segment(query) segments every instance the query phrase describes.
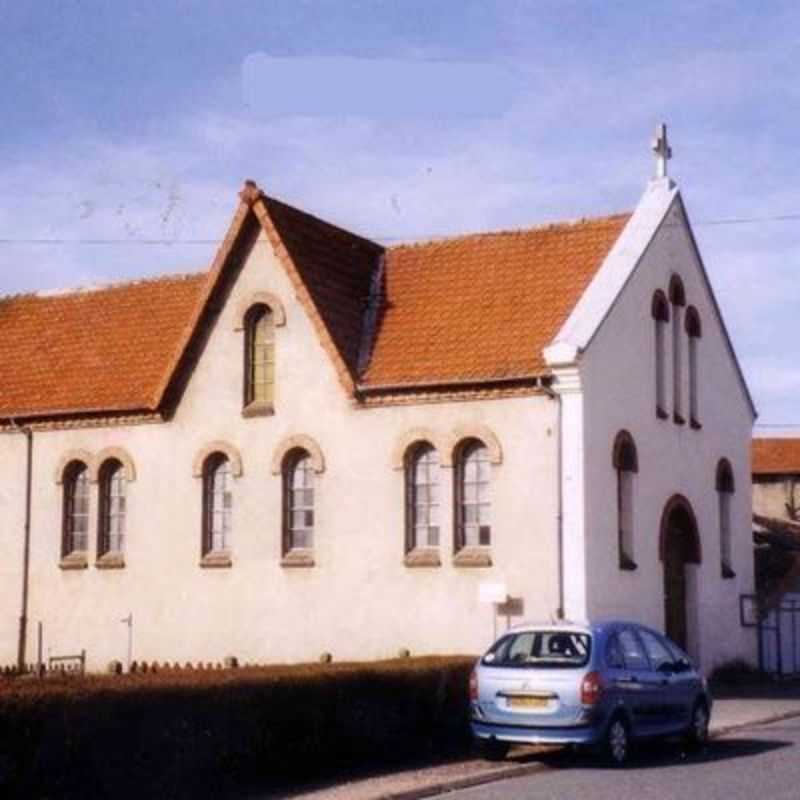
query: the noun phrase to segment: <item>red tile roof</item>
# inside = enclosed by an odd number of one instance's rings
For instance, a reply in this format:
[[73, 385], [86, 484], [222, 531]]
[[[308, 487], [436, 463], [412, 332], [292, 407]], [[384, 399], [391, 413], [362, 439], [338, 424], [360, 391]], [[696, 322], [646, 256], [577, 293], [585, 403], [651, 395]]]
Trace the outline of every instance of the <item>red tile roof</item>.
[[800, 437], [788, 437], [784, 438], [754, 438], [752, 444], [752, 470], [754, 475], [783, 474], [800, 474]]
[[0, 418], [86, 413], [154, 410], [152, 399], [154, 391], [163, 379], [185, 327], [189, 324], [201, 290], [208, 278], [204, 274], [169, 277], [112, 286], [95, 290], [46, 295], [19, 295], [0, 299]]
[[517, 231], [476, 235], [388, 249], [386, 256], [385, 309], [370, 363], [362, 382], [367, 386], [497, 380], [541, 374], [545, 369], [542, 350], [551, 342], [602, 263], [627, 221], [629, 214]]
[[[213, 323], [217, 308], [239, 260], [253, 243], [259, 224], [265, 229], [347, 390], [360, 383], [367, 390], [389, 385], [476, 383], [535, 376], [545, 371], [542, 355], [599, 268], [630, 216], [624, 215], [520, 231], [476, 235], [422, 244], [385, 248], [264, 195], [249, 181], [228, 233], [209, 272], [192, 276], [159, 278], [88, 291], [0, 298], [0, 418], [52, 417], [82, 414], [159, 411], [179, 400], [181, 382], [202, 347], [202, 335]], [[382, 262], [385, 267], [376, 323], [367, 342], [372, 355], [364, 375], [358, 376], [358, 357], [365, 344], [365, 317], [372, 288]]]

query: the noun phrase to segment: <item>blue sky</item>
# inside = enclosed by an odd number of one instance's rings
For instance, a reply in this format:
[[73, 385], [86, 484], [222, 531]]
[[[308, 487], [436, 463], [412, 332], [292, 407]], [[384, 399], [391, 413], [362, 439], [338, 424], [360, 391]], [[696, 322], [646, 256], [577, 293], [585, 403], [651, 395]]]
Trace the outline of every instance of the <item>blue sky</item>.
[[[800, 100], [800, 6], [795, 2], [526, 2], [310, 0], [255, 2], [69, 2], [25, 4], [0, 0], [0, 121], [0, 293], [79, 285], [205, 267], [229, 223], [243, 179], [253, 177], [266, 191], [366, 235], [388, 241], [524, 225], [631, 209], [653, 170], [649, 142], [658, 121], [668, 121], [675, 157], [670, 166], [682, 189], [708, 270], [764, 424], [800, 423], [797, 310], [800, 293], [800, 160], [797, 147]], [[448, 99], [410, 111], [386, 69], [432, 70], [411, 99], [435, 98], [435, 64], [464, 64], [505, 80], [498, 94], [470, 72], [467, 113]], [[370, 107], [331, 79], [356, 65], [365, 76], [351, 85], [372, 89]], [[303, 101], [292, 107], [292, 89], [303, 87]], [[318, 87], [308, 79], [325, 63]]]

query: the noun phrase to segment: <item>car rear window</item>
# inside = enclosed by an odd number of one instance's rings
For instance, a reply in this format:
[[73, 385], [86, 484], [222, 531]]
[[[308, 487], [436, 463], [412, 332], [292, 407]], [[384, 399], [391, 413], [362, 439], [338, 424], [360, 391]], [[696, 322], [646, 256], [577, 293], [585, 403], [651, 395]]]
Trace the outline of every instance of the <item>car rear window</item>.
[[589, 660], [591, 649], [591, 637], [589, 633], [570, 631], [548, 630], [546, 631], [523, 631], [509, 634], [498, 640], [482, 659], [482, 664], [486, 666], [505, 667], [577, 668], [585, 666]]

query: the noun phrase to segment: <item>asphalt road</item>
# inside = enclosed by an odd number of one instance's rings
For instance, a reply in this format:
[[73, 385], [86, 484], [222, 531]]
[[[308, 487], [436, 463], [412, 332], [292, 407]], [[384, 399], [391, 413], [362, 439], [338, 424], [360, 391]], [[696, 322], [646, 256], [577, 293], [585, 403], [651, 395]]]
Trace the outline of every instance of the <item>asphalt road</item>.
[[559, 752], [544, 758], [545, 770], [530, 775], [447, 794], [448, 800], [578, 800], [678, 800], [798, 800], [800, 796], [800, 718], [740, 730], [727, 737], [712, 740], [704, 752], [693, 755], [684, 754], [678, 745], [669, 742], [642, 746], [629, 766], [621, 770], [601, 766], [592, 759]]

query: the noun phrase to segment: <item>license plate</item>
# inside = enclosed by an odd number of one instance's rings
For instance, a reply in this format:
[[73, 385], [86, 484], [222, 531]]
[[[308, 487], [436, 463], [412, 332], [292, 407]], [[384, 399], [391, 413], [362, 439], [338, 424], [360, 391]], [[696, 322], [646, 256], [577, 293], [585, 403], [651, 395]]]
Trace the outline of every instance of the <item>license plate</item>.
[[511, 697], [507, 697], [507, 703], [510, 708], [523, 708], [527, 709], [536, 708], [541, 708], [546, 707], [548, 703], [548, 699], [544, 697], [532, 696], [513, 696]]

